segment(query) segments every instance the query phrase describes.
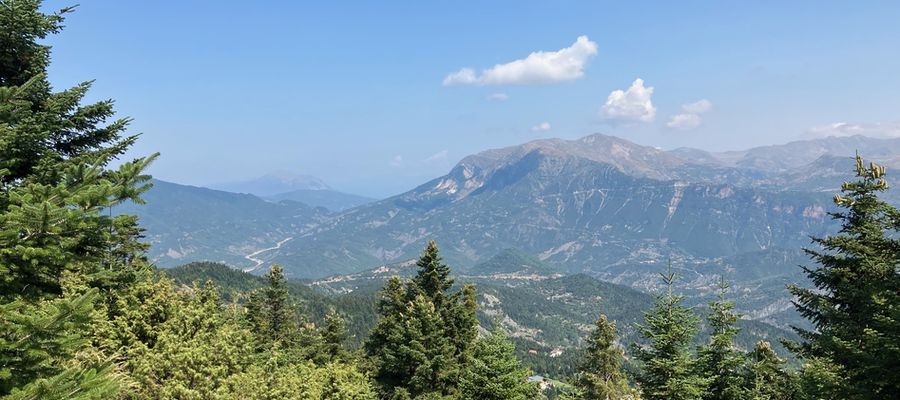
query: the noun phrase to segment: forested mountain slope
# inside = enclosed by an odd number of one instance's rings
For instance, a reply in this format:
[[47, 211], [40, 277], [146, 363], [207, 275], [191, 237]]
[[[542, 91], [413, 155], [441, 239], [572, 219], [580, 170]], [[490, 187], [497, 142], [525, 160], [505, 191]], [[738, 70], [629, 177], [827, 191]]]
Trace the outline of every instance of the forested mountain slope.
[[[517, 353], [530, 366], [539, 372], [556, 376], [570, 375], [574, 370], [571, 361], [576, 358], [586, 336], [598, 314], [603, 313], [619, 323], [619, 333], [623, 342], [639, 341], [635, 325], [643, 320], [643, 311], [649, 308], [653, 301], [652, 296], [624, 286], [601, 281], [582, 274], [522, 281], [505, 277], [493, 278], [458, 276], [457, 284], [471, 282], [477, 284], [479, 309], [478, 318], [485, 332], [498, 324], [517, 343]], [[377, 293], [391, 273], [375, 272], [356, 279], [349, 277], [342, 281], [348, 290], [330, 290], [326, 292], [310, 289], [309, 283], [289, 282], [289, 292], [304, 312], [314, 316], [314, 322], [322, 323], [327, 312], [331, 309], [338, 310], [347, 321], [352, 340], [357, 344], [362, 342], [377, 319], [374, 305]], [[193, 263], [162, 271], [177, 282], [186, 285], [211, 281], [220, 289], [227, 300], [246, 301], [246, 294], [267, 284], [264, 279], [232, 269], [226, 265], [211, 263]], [[758, 340], [764, 339], [777, 344], [780, 354], [788, 354], [777, 342], [780, 337], [796, 339], [796, 334], [764, 323], [746, 320], [738, 322], [743, 329], [736, 343], [748, 350]], [[513, 271], [522, 259], [505, 254], [491, 260], [491, 264], [502, 265], [504, 260], [511, 262], [503, 270]], [[415, 265], [408, 265], [404, 267], [382, 269], [378, 271], [400, 272], [406, 275], [415, 272]], [[705, 305], [697, 307], [697, 314], [704, 313]], [[317, 282], [313, 282], [312, 288], [325, 289]]]
[[258, 263], [247, 256], [261, 249], [267, 248], [316, 224], [327, 214], [326, 210], [314, 208], [297, 202], [273, 203], [249, 194], [239, 194], [154, 180], [153, 187], [143, 195], [146, 204], [127, 203], [114, 207], [112, 211], [117, 214], [135, 214], [139, 216], [141, 226], [146, 229], [146, 241], [151, 245], [149, 256], [152, 261], [163, 268], [200, 260], [222, 261], [243, 268], [255, 267]]

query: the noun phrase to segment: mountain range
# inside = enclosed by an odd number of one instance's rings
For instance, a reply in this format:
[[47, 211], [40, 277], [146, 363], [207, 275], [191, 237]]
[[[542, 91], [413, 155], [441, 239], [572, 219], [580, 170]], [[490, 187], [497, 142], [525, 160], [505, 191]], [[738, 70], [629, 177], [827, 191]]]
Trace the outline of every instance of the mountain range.
[[261, 198], [277, 202], [284, 200], [296, 201], [314, 207], [323, 207], [331, 211], [341, 211], [371, 202], [376, 199], [342, 192], [335, 190], [322, 180], [314, 176], [283, 171], [276, 171], [253, 179], [221, 183], [210, 185], [211, 188], [227, 192], [252, 194]]
[[[857, 151], [890, 167], [900, 165], [900, 139], [876, 139], [859, 136], [827, 138], [720, 153], [684, 148], [667, 151], [596, 133], [576, 140], [544, 139], [467, 156], [446, 174], [396, 196], [335, 212], [288, 200], [276, 202], [257, 197], [161, 183], [148, 194], [149, 205], [129, 210], [141, 216], [153, 245], [152, 256], [163, 267], [195, 260], [220, 260], [250, 271], [274, 262], [282, 264], [290, 277], [318, 279], [334, 275], [349, 275], [378, 266], [416, 258], [427, 240], [436, 239], [448, 263], [476, 275], [472, 268], [511, 248], [546, 263], [562, 274], [581, 273], [651, 292], [658, 288], [658, 274], [669, 262], [683, 276], [682, 284], [697, 304], [706, 299], [720, 274], [735, 282], [740, 310], [753, 318], [783, 326], [796, 320], [783, 284], [798, 280], [799, 265], [807, 261], [800, 249], [810, 245], [810, 236], [822, 236], [837, 229], [828, 215], [832, 196], [842, 181], [853, 178], [851, 157]], [[178, 210], [190, 209], [207, 219], [194, 230], [184, 229]], [[182, 198], [174, 194], [186, 191], [193, 195]], [[893, 190], [887, 198], [897, 200]]]

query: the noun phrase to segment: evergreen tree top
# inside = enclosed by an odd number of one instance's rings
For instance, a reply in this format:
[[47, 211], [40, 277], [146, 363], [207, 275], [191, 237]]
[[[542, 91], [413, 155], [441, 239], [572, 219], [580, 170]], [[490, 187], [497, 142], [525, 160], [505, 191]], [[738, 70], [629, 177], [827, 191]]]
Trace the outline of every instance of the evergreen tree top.
[[805, 250], [819, 266], [803, 268], [815, 289], [793, 286], [788, 287], [795, 298], [796, 309], [816, 327], [814, 331], [796, 329], [805, 341], [798, 349], [805, 358], [834, 370], [842, 370], [840, 376], [846, 378], [846, 383], [836, 392], [829, 395], [839, 398], [883, 398], [900, 392], [900, 381], [894, 376], [885, 376], [884, 371], [897, 371], [900, 366], [900, 320], [896, 308], [900, 299], [900, 211], [877, 196], [888, 188], [885, 167], [872, 163], [866, 164], [858, 154], [855, 161], [857, 180], [843, 183], [841, 193], [834, 196], [834, 202], [840, 210], [830, 214], [842, 224], [838, 234], [813, 239], [818, 248]]
[[416, 289], [420, 290], [426, 297], [439, 301], [442, 296], [443, 292], [451, 288], [454, 282], [450, 276], [450, 269], [442, 260], [435, 240], [430, 240], [416, 264], [419, 270], [417, 274], [413, 279], [413, 283]]

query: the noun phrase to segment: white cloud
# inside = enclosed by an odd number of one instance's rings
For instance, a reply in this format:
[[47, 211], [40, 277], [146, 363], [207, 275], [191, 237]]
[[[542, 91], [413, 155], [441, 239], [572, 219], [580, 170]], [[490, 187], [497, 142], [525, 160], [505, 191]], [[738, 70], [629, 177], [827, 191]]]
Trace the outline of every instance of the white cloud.
[[712, 103], [706, 99], [702, 99], [695, 102], [682, 105], [682, 113], [673, 116], [666, 125], [668, 128], [680, 130], [688, 130], [696, 128], [702, 123], [702, 119], [699, 115], [709, 111], [712, 107]]
[[488, 96], [489, 101], [490, 100], [499, 101], [505, 101], [509, 99], [509, 96], [505, 93], [493, 93]]
[[443, 81], [443, 86], [460, 85], [506, 85], [554, 83], [575, 80], [581, 78], [584, 74], [584, 69], [589, 59], [597, 54], [597, 44], [585, 36], [579, 36], [572, 46], [555, 51], [540, 51], [529, 54], [526, 58], [513, 61], [503, 64], [498, 64], [491, 68], [482, 70], [478, 75], [472, 68], [464, 68], [447, 76]]
[[807, 131], [807, 136], [812, 137], [845, 136], [861, 135], [879, 138], [893, 138], [900, 137], [900, 122], [888, 123], [859, 123], [836, 122], [828, 124], [816, 126], [811, 128]]
[[671, 118], [671, 120], [665, 125], [669, 128], [681, 130], [688, 130], [693, 129], [697, 127], [701, 124], [702, 120], [699, 115], [695, 114], [677, 114]]
[[652, 103], [651, 99], [654, 87], [644, 87], [644, 81], [638, 77], [626, 91], [616, 90], [609, 94], [607, 101], [603, 107], [602, 112], [606, 118], [614, 120], [651, 122], [655, 119], [656, 109]]
[[476, 75], [474, 70], [470, 68], [464, 68], [456, 72], [449, 74], [443, 81], [444, 86], [458, 85], [473, 84], [479, 83], [479, 79]]
[[705, 99], [698, 100], [699, 101], [682, 105], [682, 109], [685, 113], [692, 114], [700, 114], [704, 113], [708, 111], [712, 108], [712, 104], [709, 100]]
[[541, 123], [536, 125], [531, 128], [532, 131], [547, 131], [551, 129], [551, 124], [548, 122], [543, 122]]
[[438, 152], [425, 159], [426, 162], [439, 162], [446, 161], [448, 154], [448, 150], [442, 150]]
[[400, 167], [404, 165], [404, 161], [402, 156], [400, 155], [395, 155], [390, 162], [390, 165], [394, 167]]

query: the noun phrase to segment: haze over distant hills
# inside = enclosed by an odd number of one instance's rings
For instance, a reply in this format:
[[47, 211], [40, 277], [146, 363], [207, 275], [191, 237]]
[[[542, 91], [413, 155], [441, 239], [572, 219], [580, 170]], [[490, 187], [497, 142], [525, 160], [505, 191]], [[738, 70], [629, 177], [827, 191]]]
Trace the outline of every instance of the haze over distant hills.
[[270, 173], [257, 178], [239, 181], [217, 183], [210, 185], [210, 188], [237, 193], [248, 193], [263, 197], [298, 190], [332, 190], [324, 181], [310, 175], [297, 174], [283, 170]]
[[[860, 136], [818, 139], [716, 154], [694, 149], [661, 150], [598, 133], [575, 140], [547, 139], [466, 156], [447, 174], [396, 196], [333, 213], [289, 201], [277, 203], [204, 189], [162, 185], [152, 190], [149, 210], [133, 209], [143, 216], [154, 246], [151, 253], [160, 265], [169, 266], [202, 259], [226, 261], [247, 270], [278, 261], [293, 278], [318, 278], [338, 274], [349, 274], [417, 257], [427, 240], [436, 238], [448, 263], [477, 276], [476, 266], [510, 249], [555, 266], [558, 273], [583, 273], [650, 292], [658, 283], [657, 274], [669, 258], [685, 277], [683, 285], [693, 300], [700, 303], [721, 273], [734, 280], [742, 309], [747, 315], [783, 326], [795, 319], [783, 284], [794, 281], [805, 258], [800, 248], [810, 245], [809, 236], [831, 233], [836, 228], [827, 214], [834, 191], [853, 174], [851, 156], [857, 151], [893, 167], [899, 164], [900, 139], [874, 139]], [[198, 215], [209, 215], [201, 230], [162, 228], [186, 223], [177, 212], [190, 205]], [[259, 189], [278, 190], [284, 186], [257, 184]], [[289, 180], [288, 186], [304, 180]]]
[[286, 171], [277, 171], [254, 179], [221, 183], [210, 185], [211, 188], [234, 193], [249, 193], [259, 197], [277, 202], [284, 200], [297, 201], [313, 207], [324, 207], [331, 211], [341, 211], [374, 201], [375, 199], [342, 192], [334, 190], [322, 180], [310, 175], [296, 174]]
[[252, 267], [258, 265], [251, 254], [262, 249], [270, 247], [296, 232], [307, 229], [322, 221], [327, 214], [327, 210], [312, 207], [296, 202], [270, 202], [250, 194], [241, 194], [153, 180], [153, 188], [143, 195], [148, 204], [138, 205], [127, 203], [115, 208], [114, 212], [140, 215], [140, 225], [147, 230], [145, 239], [152, 245], [149, 254], [154, 262], [161, 266], [170, 267], [194, 260], [210, 260], [221, 261], [235, 266]]

